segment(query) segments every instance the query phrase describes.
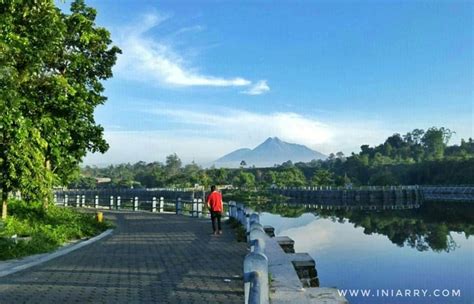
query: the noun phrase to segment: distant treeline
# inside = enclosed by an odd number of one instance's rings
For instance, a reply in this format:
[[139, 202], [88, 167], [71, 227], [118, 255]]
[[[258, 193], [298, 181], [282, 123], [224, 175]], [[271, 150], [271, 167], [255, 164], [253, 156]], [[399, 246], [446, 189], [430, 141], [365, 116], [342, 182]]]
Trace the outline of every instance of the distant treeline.
[[[395, 134], [387, 138], [384, 143], [374, 147], [362, 144], [360, 152], [347, 157], [341, 152], [331, 155], [325, 160], [316, 160], [306, 163], [293, 163], [289, 161], [271, 168], [248, 168], [244, 166], [238, 169], [214, 168], [204, 169], [194, 163], [183, 166], [177, 154], [169, 155], [164, 163], [159, 162], [112, 165], [105, 168], [100, 168], [87, 166], [81, 170], [81, 175], [68, 187], [79, 188], [93, 188], [98, 186], [113, 187], [192, 187], [196, 185], [208, 186], [212, 184], [227, 185], [243, 188], [265, 188], [271, 186], [342, 186], [350, 184], [355, 185], [405, 185], [409, 184], [432, 185], [474, 184], [474, 143], [472, 139], [462, 140], [460, 144], [448, 146], [452, 133], [449, 129], [433, 127], [425, 131], [416, 129], [404, 135]], [[110, 177], [110, 182], [97, 185], [96, 178]], [[244, 158], [241, 164], [246, 164]]]

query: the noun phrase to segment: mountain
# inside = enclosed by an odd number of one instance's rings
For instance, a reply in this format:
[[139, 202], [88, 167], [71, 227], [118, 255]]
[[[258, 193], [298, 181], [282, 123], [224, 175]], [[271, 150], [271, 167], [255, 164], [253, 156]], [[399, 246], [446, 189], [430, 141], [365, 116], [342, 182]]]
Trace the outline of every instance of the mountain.
[[293, 162], [308, 162], [314, 159], [324, 159], [327, 157], [321, 153], [310, 149], [303, 145], [288, 143], [283, 141], [276, 137], [269, 137], [268, 139], [253, 149], [244, 148], [236, 150], [216, 160], [213, 164], [217, 167], [225, 167], [234, 168], [240, 166], [241, 161], [245, 161], [247, 166], [264, 167], [272, 167], [276, 164], [280, 164], [289, 160]]
[[238, 149], [216, 160], [216, 162], [234, 162], [238, 160], [240, 165], [240, 161], [244, 160], [247, 156], [252, 150], [248, 148], [241, 148], [243, 149]]

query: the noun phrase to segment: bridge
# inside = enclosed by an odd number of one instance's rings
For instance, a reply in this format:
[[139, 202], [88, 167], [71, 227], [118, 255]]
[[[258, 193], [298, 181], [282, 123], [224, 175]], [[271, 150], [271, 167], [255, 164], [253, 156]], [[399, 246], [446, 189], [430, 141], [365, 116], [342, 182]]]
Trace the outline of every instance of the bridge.
[[383, 207], [403, 208], [422, 204], [425, 201], [446, 201], [469, 202], [474, 202], [474, 187], [470, 186], [387, 186], [383, 187], [375, 186], [357, 187], [353, 188], [339, 187], [331, 187], [301, 187], [275, 188], [271, 189], [271, 193], [282, 195], [290, 198], [296, 203], [317, 205], [322, 207], [329, 206], [359, 207], [363, 208], [372, 206]]
[[474, 186], [448, 186], [444, 187], [428, 186], [421, 187], [423, 194], [424, 199], [428, 201], [445, 201], [468, 202], [474, 202]]

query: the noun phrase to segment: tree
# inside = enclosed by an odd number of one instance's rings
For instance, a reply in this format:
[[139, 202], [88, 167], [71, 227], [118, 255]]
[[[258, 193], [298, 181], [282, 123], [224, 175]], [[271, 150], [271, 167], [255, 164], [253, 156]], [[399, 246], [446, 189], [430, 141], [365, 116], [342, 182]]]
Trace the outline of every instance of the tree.
[[286, 186], [297, 187], [305, 186], [306, 184], [306, 179], [302, 171], [299, 169], [295, 167], [290, 167], [292, 168], [285, 168], [285, 169], [281, 171], [277, 171], [275, 174], [275, 184], [280, 187]]
[[242, 167], [242, 168], [247, 166], [247, 164], [245, 160], [242, 160], [240, 163], [240, 167]]
[[57, 23], [55, 19], [56, 9], [51, 1], [40, 2], [34, 6], [26, 2], [14, 1], [0, 1], [0, 110], [1, 114], [0, 119], [0, 168], [1, 172], [0, 181], [2, 193], [2, 218], [7, 218], [7, 202], [10, 192], [20, 190], [28, 197], [36, 199], [45, 194], [45, 190], [50, 180], [49, 175], [42, 170], [45, 159], [44, 154], [47, 143], [41, 136], [41, 129], [34, 125], [32, 119], [25, 114], [24, 107], [31, 103], [24, 91], [29, 86], [35, 81], [37, 75], [41, 73], [43, 65], [43, 55], [50, 53], [57, 36], [54, 32]]
[[236, 185], [241, 188], [250, 188], [255, 186], [255, 176], [251, 173], [240, 170], [236, 176], [234, 177], [233, 182]]
[[404, 146], [404, 141], [401, 136], [400, 134], [396, 133], [395, 134], [387, 138], [385, 142], [386, 144], [390, 144], [391, 147], [395, 149], [398, 149]]
[[92, 177], [88, 176], [79, 176], [74, 182], [69, 185], [70, 188], [83, 189], [95, 189], [96, 187], [96, 179]]
[[327, 170], [317, 170], [314, 174], [314, 175], [311, 181], [311, 185], [316, 186], [329, 186], [334, 184], [334, 177], [333, 173]]
[[178, 175], [181, 169], [182, 163], [179, 157], [178, 157], [176, 153], [173, 154], [169, 155], [168, 155], [166, 159], [166, 166], [165, 164], [166, 173], [168, 177], [172, 177]]
[[346, 159], [346, 158], [343, 152], [341, 151], [340, 151], [336, 153], [336, 158], [342, 160], [340, 161], [345, 161]]
[[283, 168], [290, 168], [294, 167], [294, 165], [292, 161], [290, 160], [287, 161], [282, 163], [281, 166]]
[[45, 55], [43, 71], [38, 77], [35, 87], [28, 90], [29, 99], [33, 101], [35, 112], [30, 117], [36, 122], [48, 144], [46, 152], [46, 169], [51, 171], [63, 182], [67, 181], [87, 152], [105, 152], [109, 147], [103, 137], [103, 128], [94, 121], [94, 109], [105, 102], [107, 98], [102, 95], [104, 88], [100, 81], [112, 77], [112, 68], [121, 49], [111, 45], [110, 33], [106, 29], [95, 26], [96, 10], [86, 6], [83, 0], [77, 0], [71, 3], [71, 14], [65, 14], [56, 9], [60, 32], [59, 46], [54, 49], [54, 53]]
[[384, 186], [391, 185], [397, 185], [398, 183], [392, 172], [386, 169], [383, 170], [381, 169], [374, 174], [370, 177], [369, 184], [374, 185]]
[[224, 184], [230, 183], [228, 179], [229, 172], [228, 169], [224, 168], [214, 169], [214, 183], [223, 185]]
[[188, 164], [184, 167], [183, 171], [184, 179], [187, 180], [190, 185], [190, 186], [194, 187], [195, 184], [199, 184], [200, 182], [200, 173], [201, 169], [194, 161], [190, 164]]
[[[96, 106], [105, 102], [106, 98], [101, 95], [104, 87], [99, 82], [112, 76], [112, 67], [120, 50], [115, 47], [110, 47], [110, 35], [107, 30], [94, 26], [96, 11], [86, 6], [82, 0], [74, 1], [71, 6], [71, 14], [63, 14], [54, 4], [54, 0], [38, 0], [32, 4], [28, 2], [0, 0], [0, 51], [1, 75], [0, 84], [2, 101], [1, 108], [8, 108], [10, 114], [2, 118], [2, 150], [1, 154], [2, 172], [1, 182], [4, 187], [2, 194], [4, 201], [2, 216], [6, 217], [6, 199], [9, 191], [18, 190], [25, 194], [33, 187], [38, 189], [34, 193], [30, 193], [32, 198], [41, 199], [46, 203], [51, 196], [50, 190], [54, 179], [55, 183], [64, 183], [77, 173], [78, 164], [88, 151], [95, 152], [104, 152], [108, 147], [103, 137], [103, 128], [95, 123], [93, 115]], [[30, 136], [29, 146], [20, 146], [19, 142], [14, 143], [11, 139], [15, 138], [21, 142]], [[36, 177], [27, 185], [21, 182], [25, 178]], [[22, 151], [22, 156], [13, 157], [18, 148]], [[16, 119], [16, 123], [12, 124], [10, 119]]]
[[421, 140], [426, 152], [428, 159], [440, 159], [444, 156], [444, 152], [445, 148], [451, 137], [453, 133], [451, 130], [442, 127], [438, 129], [439, 128], [432, 127], [425, 132]]

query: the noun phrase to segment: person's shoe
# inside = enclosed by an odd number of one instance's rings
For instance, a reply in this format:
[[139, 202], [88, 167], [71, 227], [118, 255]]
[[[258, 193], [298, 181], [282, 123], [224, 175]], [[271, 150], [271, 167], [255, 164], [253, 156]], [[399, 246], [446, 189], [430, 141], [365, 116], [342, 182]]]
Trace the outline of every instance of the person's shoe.
[[222, 234], [222, 230], [219, 230], [218, 233], [220, 236]]
[[216, 235], [219, 233], [216, 231], [215, 231], [211, 234]]

